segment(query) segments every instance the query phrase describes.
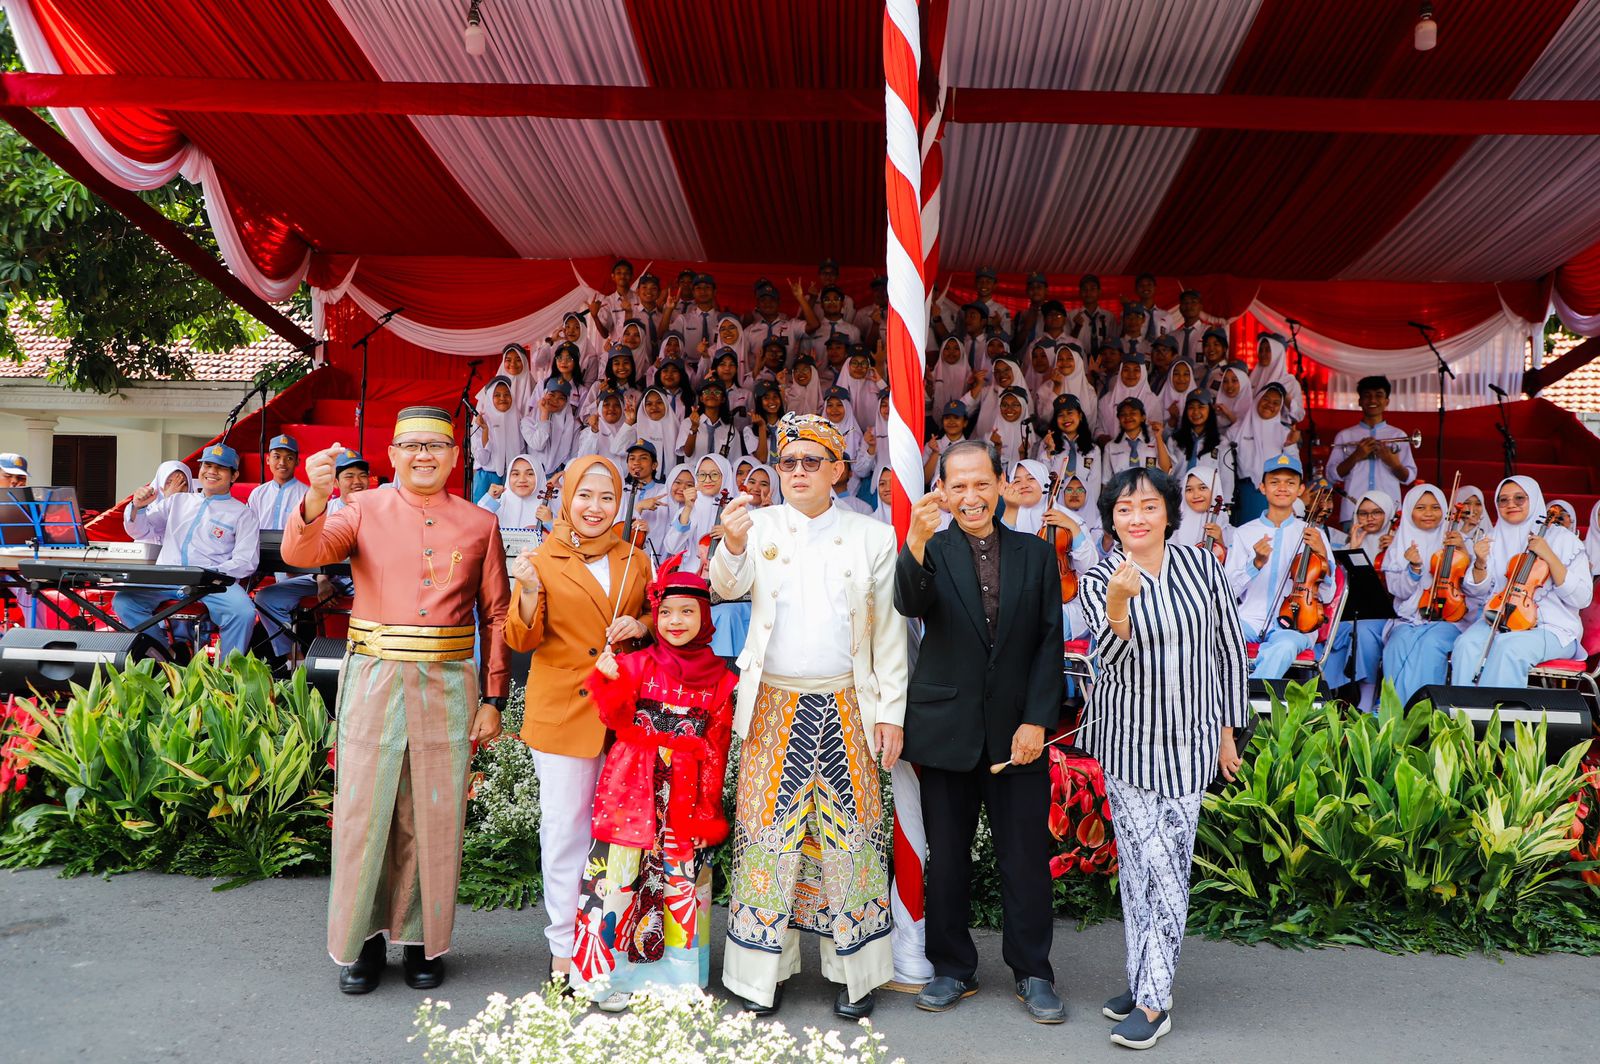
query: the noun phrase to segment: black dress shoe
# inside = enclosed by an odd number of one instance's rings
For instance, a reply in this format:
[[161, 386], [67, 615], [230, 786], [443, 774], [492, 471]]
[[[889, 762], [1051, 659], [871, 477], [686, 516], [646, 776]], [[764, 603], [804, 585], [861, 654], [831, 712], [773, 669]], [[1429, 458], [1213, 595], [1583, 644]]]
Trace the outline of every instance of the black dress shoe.
[[917, 996], [915, 1000], [916, 1007], [924, 1011], [937, 1012], [947, 1011], [955, 1006], [961, 999], [974, 995], [980, 988], [976, 978], [964, 980], [948, 976], [938, 976], [929, 982]]
[[356, 963], [340, 968], [339, 987], [342, 993], [356, 995], [369, 993], [380, 985], [386, 961], [386, 940], [380, 933], [365, 942]]
[[404, 977], [407, 985], [414, 989], [434, 989], [441, 985], [445, 977], [445, 965], [442, 957], [426, 959], [423, 946], [407, 945], [403, 947], [403, 963]]
[[833, 1010], [838, 1017], [850, 1021], [856, 1021], [867, 1018], [872, 1014], [875, 1004], [875, 998], [872, 991], [868, 991], [864, 997], [856, 1001], [850, 1001], [848, 987], [841, 987], [835, 1002]]
[[1040, 977], [1030, 977], [1016, 981], [1016, 996], [1026, 1007], [1031, 1019], [1040, 1024], [1058, 1024], [1066, 1021], [1066, 1008], [1050, 982]]
[[763, 1017], [771, 1015], [777, 1012], [782, 1003], [784, 984], [780, 982], [775, 987], [772, 1003], [768, 1005], [763, 1005], [746, 998], [739, 998], [742, 1011], [746, 1011], [757, 1017]]

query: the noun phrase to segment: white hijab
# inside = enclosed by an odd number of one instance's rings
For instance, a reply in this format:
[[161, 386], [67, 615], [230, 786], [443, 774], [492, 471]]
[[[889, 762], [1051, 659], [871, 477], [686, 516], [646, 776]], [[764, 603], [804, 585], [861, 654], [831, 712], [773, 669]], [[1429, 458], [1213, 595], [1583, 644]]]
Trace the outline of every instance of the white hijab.
[[794, 377], [800, 367], [791, 370], [789, 379], [784, 388], [785, 409], [799, 413], [817, 414], [821, 412], [823, 391], [819, 367], [813, 365], [808, 367], [811, 373], [811, 380], [805, 385], [800, 385]]
[[[1216, 404], [1220, 410], [1226, 411], [1232, 420], [1232, 424], [1237, 424], [1254, 406], [1256, 395], [1251, 383], [1249, 374], [1242, 363], [1228, 362], [1219, 376], [1215, 396]], [[1240, 382], [1239, 395], [1230, 399], [1222, 389], [1223, 379], [1231, 372]]]
[[[512, 413], [519, 418], [529, 412], [535, 404], [535, 387], [530, 359], [527, 353], [518, 346], [512, 344], [522, 362], [523, 368], [519, 373], [512, 373], [507, 366], [507, 353], [503, 351], [495, 376], [504, 377], [511, 382], [513, 400]], [[492, 408], [492, 397], [493, 381], [479, 390], [473, 402], [480, 411], [487, 407]]]
[[1117, 377], [1100, 402], [1100, 409], [1103, 415], [1108, 411], [1111, 416], [1110, 421], [1100, 426], [1097, 431], [1114, 433], [1116, 429], [1116, 408], [1125, 398], [1137, 398], [1143, 403], [1149, 420], [1160, 420], [1157, 415], [1158, 397], [1148, 384], [1148, 366], [1143, 364], [1132, 364], [1138, 371], [1138, 380], [1133, 384], [1125, 384], [1122, 379], [1123, 366], [1130, 365], [1125, 362], [1117, 369]]
[[1600, 574], [1600, 502], [1597, 502], [1591, 510], [1588, 524], [1584, 539], [1585, 548], [1589, 558], [1591, 567], [1591, 572]]
[[[690, 517], [690, 548], [696, 546], [701, 538], [708, 535], [718, 522], [718, 499], [721, 490], [726, 490], [730, 501], [738, 494], [732, 464], [719, 454], [705, 454], [695, 460], [690, 468], [696, 478], [694, 502]], [[699, 492], [698, 477], [700, 468], [707, 461], [713, 462], [722, 474], [722, 487], [717, 494], [707, 496]]]
[[1058, 363], [1064, 350], [1073, 358], [1073, 369], [1058, 383], [1047, 378], [1035, 391], [1034, 414], [1048, 422], [1054, 413], [1054, 401], [1059, 395], [1071, 393], [1077, 396], [1085, 418], [1091, 431], [1095, 431], [1099, 400], [1094, 387], [1087, 377], [1086, 360], [1076, 343], [1058, 343], [1055, 348], [1055, 358]]
[[[995, 359], [988, 383], [982, 393], [977, 427], [973, 435], [977, 438], [987, 439], [994, 430], [999, 419], [999, 400], [1007, 387], [1019, 387], [1025, 393], [1022, 403], [1024, 419], [1032, 414], [1032, 396], [1021, 368], [1013, 359]], [[998, 383], [998, 367], [1003, 364], [1010, 368], [1013, 379], [1011, 385], [1003, 387]]]
[[[1204, 536], [1204, 527], [1210, 518], [1209, 509], [1205, 511], [1194, 511], [1183, 498], [1187, 485], [1188, 478], [1195, 478], [1215, 493], [1222, 491], [1222, 481], [1217, 463], [1209, 458], [1198, 461], [1179, 484], [1181, 520], [1176, 536], [1183, 545], [1197, 545]], [[1226, 528], [1228, 523], [1225, 515], [1219, 515], [1216, 522]]]
[[[966, 397], [966, 384], [971, 371], [958, 337], [950, 336], [942, 343], [928, 374], [928, 388], [933, 400], [932, 408], [937, 417], [942, 417], [943, 408], [952, 400], [960, 399], [964, 401]], [[953, 363], [944, 360], [943, 353], [952, 346], [960, 357]]]
[[167, 479], [175, 472], [181, 472], [185, 479], [185, 486], [182, 493], [190, 493], [194, 491], [193, 477], [185, 463], [177, 460], [168, 460], [160, 464], [150, 485], [158, 494], [158, 498], [164, 497], [164, 486]]
[[538, 526], [537, 510], [548, 502], [540, 499], [540, 493], [548, 486], [548, 479], [537, 458], [529, 454], [518, 454], [507, 464], [507, 474], [518, 461], [525, 461], [531, 466], [535, 476], [534, 487], [527, 497], [517, 496], [508, 485], [499, 500], [499, 507], [496, 514], [500, 529], [528, 529]]
[[[1405, 555], [1410, 546], [1415, 545], [1421, 557], [1423, 569], [1426, 573], [1432, 555], [1441, 548], [1448, 528], [1448, 504], [1442, 490], [1432, 484], [1420, 484], [1411, 488], [1405, 495], [1401, 504], [1401, 521], [1386, 556], [1384, 568], [1386, 572], [1397, 573], [1410, 566]], [[1440, 525], [1430, 531], [1421, 530], [1414, 522], [1412, 513], [1423, 497], [1431, 493], [1442, 509]]]
[[1562, 499], [1556, 499], [1547, 504], [1552, 507], [1558, 507], [1566, 512], [1571, 522], [1571, 529], [1576, 535], [1576, 531], [1579, 526], [1579, 516], [1573, 504], [1566, 500]]
[[[482, 466], [503, 477], [507, 470], [509, 458], [522, 452], [524, 444], [521, 436], [520, 421], [525, 412], [518, 409], [514, 381], [497, 377], [491, 380], [480, 394], [480, 402], [476, 409], [487, 427], [489, 458]], [[511, 392], [512, 406], [506, 411], [502, 412], [495, 408], [492, 401], [493, 390], [504, 385]], [[474, 424], [471, 431], [474, 449], [484, 445], [483, 429]]]
[[1250, 375], [1252, 390], [1257, 391], [1269, 383], [1276, 382], [1284, 384], [1286, 391], [1290, 391], [1290, 381], [1298, 389], [1298, 385], [1287, 365], [1287, 349], [1284, 343], [1274, 336], [1263, 334], [1257, 339], [1258, 347], [1265, 346], [1269, 353], [1266, 362], [1259, 362]]
[[1465, 538], [1469, 544], [1492, 533], [1494, 525], [1492, 510], [1488, 505], [1482, 490], [1474, 485], [1463, 485], [1456, 490], [1452, 503], [1460, 503], [1471, 497], [1475, 497], [1483, 508], [1481, 517], [1477, 526], [1466, 534]]
[[[671, 397], [665, 388], [653, 386], [646, 389], [637, 409], [634, 428], [638, 439], [642, 442], [650, 442], [655, 448], [658, 459], [662, 464], [658, 464], [658, 473], [664, 464], [664, 460], [676, 449], [679, 426], [679, 417], [673, 410]], [[653, 392], [661, 397], [665, 408], [662, 417], [653, 421], [646, 411], [644, 400]]]
[[769, 507], [775, 507], [782, 504], [781, 482], [775, 468], [767, 464], [756, 462], [752, 459], [751, 475], [758, 471], [764, 472], [768, 476], [770, 484], [770, 496]]
[[1030, 459], [1013, 462], [1009, 479], [1014, 480], [1017, 468], [1025, 469], [1038, 483], [1041, 493], [1040, 501], [1030, 506], [1018, 507], [1011, 524], [1016, 531], [1026, 534], [1035, 534], [1043, 525], [1044, 514], [1049, 507], [1047, 491], [1049, 474], [1044, 463]]
[[1278, 415], [1269, 419], [1261, 416], [1256, 408], [1260, 397], [1259, 392], [1250, 405], [1231, 429], [1229, 435], [1238, 448], [1238, 465], [1240, 476], [1253, 483], [1259, 482], [1268, 459], [1284, 452], [1284, 443], [1293, 426], [1284, 424], [1287, 407], [1287, 399]]
[[[1179, 358], [1170, 367], [1158, 400], [1159, 410], [1153, 419], [1163, 423], [1164, 431], [1176, 428], [1177, 420], [1182, 418], [1187, 397], [1196, 387], [1192, 361]], [[1187, 387], [1180, 389], [1174, 385], [1173, 380], [1177, 366], [1181, 363], [1187, 365], [1190, 371], [1190, 381]], [[1177, 408], [1176, 419], [1170, 412], [1170, 407], [1175, 404]]]
[[[1514, 476], [1501, 481], [1496, 488], [1496, 522], [1491, 536], [1493, 544], [1489, 559], [1489, 574], [1492, 579], [1497, 572], [1503, 573], [1511, 558], [1525, 549], [1528, 537], [1548, 508], [1541, 489], [1536, 481], [1527, 476]], [[1498, 512], [1498, 494], [1507, 483], [1515, 483], [1525, 491], [1529, 500], [1527, 517], [1520, 523], [1512, 524]], [[1565, 529], [1547, 529], [1545, 537], [1560, 553], [1555, 541]]]
[[[1382, 489], [1373, 489], [1363, 493], [1358, 497], [1352, 512], [1359, 507], [1362, 502], [1370, 499], [1383, 511], [1383, 521], [1379, 529], [1364, 538], [1362, 548], [1370, 560], [1376, 561], [1378, 555], [1382, 549], [1378, 544], [1387, 533], [1388, 527], [1393, 521], [1396, 511], [1396, 500]], [[1392, 551], [1385, 555], [1385, 567], [1392, 556]]]

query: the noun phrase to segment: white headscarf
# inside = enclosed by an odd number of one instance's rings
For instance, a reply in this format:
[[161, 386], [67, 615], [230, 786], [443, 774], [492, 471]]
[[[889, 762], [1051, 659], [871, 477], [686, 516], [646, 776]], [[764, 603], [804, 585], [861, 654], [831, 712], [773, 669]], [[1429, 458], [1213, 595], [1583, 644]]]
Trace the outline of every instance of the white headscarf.
[[817, 414], [821, 413], [823, 391], [819, 367], [812, 365], [808, 367], [811, 373], [810, 382], [804, 385], [799, 384], [795, 378], [800, 368], [798, 364], [790, 373], [789, 381], [784, 387], [784, 395], [785, 409], [796, 413]]
[[1579, 516], [1573, 504], [1566, 500], [1562, 499], [1556, 499], [1547, 504], [1552, 507], [1558, 507], [1566, 512], [1571, 522], [1571, 530], [1575, 535], [1579, 525]]
[[[1184, 413], [1184, 408], [1188, 394], [1196, 389], [1193, 362], [1180, 358], [1175, 361], [1168, 371], [1167, 377], [1158, 399], [1159, 410], [1154, 414], [1153, 419], [1162, 422], [1165, 429], [1174, 429]], [[1182, 389], [1177, 388], [1173, 382], [1177, 367], [1180, 363], [1188, 366], [1190, 373], [1190, 384]], [[1177, 409], [1176, 417], [1170, 413], [1170, 407], [1175, 404]]]
[[[1398, 573], [1410, 565], [1404, 556], [1411, 545], [1415, 545], [1421, 557], [1423, 570], [1427, 571], [1432, 555], [1441, 548], [1447, 531], [1449, 505], [1442, 490], [1432, 484], [1417, 484], [1406, 493], [1401, 504], [1401, 521], [1385, 558], [1384, 571]], [[1414, 522], [1413, 515], [1415, 508], [1426, 494], [1432, 494], [1442, 509], [1440, 525], [1430, 531], [1421, 530]]]
[[892, 503], [885, 498], [882, 492], [876, 490], [881, 483], [882, 473], [889, 468], [886, 462], [880, 460], [873, 473], [872, 482], [875, 491], [876, 505], [872, 515], [877, 520], [883, 523], [893, 525]]
[[1033, 404], [1031, 394], [1021, 367], [1012, 359], [1003, 358], [995, 360], [989, 380], [982, 392], [980, 399], [981, 406], [978, 415], [978, 421], [973, 437], [986, 440], [994, 430], [999, 419], [999, 400], [1006, 389], [997, 382], [999, 366], [1003, 364], [1009, 367], [1013, 377], [1011, 387], [1021, 388], [1025, 394], [1022, 400], [1023, 418], [1031, 417]]
[[1017, 468], [1025, 469], [1038, 483], [1041, 493], [1040, 501], [1030, 506], [1018, 507], [1011, 523], [1016, 531], [1026, 534], [1035, 534], [1043, 525], [1044, 514], [1049, 507], [1047, 492], [1049, 474], [1044, 463], [1030, 459], [1018, 461], [1012, 464], [1009, 478], [1014, 480]]
[[[665, 388], [653, 386], [646, 390], [638, 406], [634, 428], [638, 439], [642, 442], [649, 442], [655, 447], [658, 460], [658, 474], [664, 466], [666, 458], [676, 449], [679, 426], [679, 419], [672, 407], [672, 399]], [[644, 400], [653, 392], [661, 397], [665, 408], [663, 415], [659, 420], [652, 420], [646, 411]]]
[[1485, 536], [1492, 534], [1494, 523], [1492, 518], [1493, 510], [1489, 507], [1482, 490], [1474, 485], [1463, 485], [1456, 490], [1452, 504], [1462, 502], [1470, 497], [1475, 497], [1479, 502], [1483, 510], [1478, 525], [1473, 529], [1465, 533], [1465, 538], [1469, 544]]
[[[1496, 488], [1496, 520], [1492, 535], [1492, 546], [1488, 563], [1491, 579], [1498, 571], [1503, 573], [1511, 558], [1525, 549], [1528, 537], [1548, 508], [1541, 489], [1536, 481], [1526, 476], [1515, 476], [1502, 480]], [[1529, 500], [1527, 517], [1520, 523], [1512, 524], [1498, 512], [1498, 494], [1507, 483], [1515, 483], [1525, 491]], [[1545, 538], [1551, 540], [1563, 529], [1548, 529]]]
[[170, 460], [160, 464], [150, 485], [158, 494], [158, 498], [164, 496], [164, 486], [167, 479], [175, 472], [181, 472], [185, 479], [185, 487], [182, 493], [192, 493], [194, 490], [193, 477], [184, 461]]
[[1073, 480], [1077, 480], [1087, 488], [1089, 484], [1081, 473], [1065, 474], [1066, 480], [1061, 484], [1060, 495], [1062, 501], [1058, 508], [1075, 520], [1094, 544], [1099, 554], [1103, 532], [1096, 500], [1086, 492], [1084, 506], [1079, 510], [1073, 510], [1065, 504], [1065, 487]]
[[[1382, 510], [1383, 521], [1379, 529], [1363, 540], [1363, 549], [1371, 560], [1376, 561], [1381, 549], [1378, 545], [1382, 537], [1387, 533], [1389, 524], [1393, 521], [1396, 511], [1396, 500], [1386, 492], [1379, 489], [1373, 489], [1363, 493], [1358, 497], [1352, 512], [1360, 507], [1361, 502], [1371, 499]], [[1386, 553], [1385, 558], [1386, 567], [1390, 555]]]
[[770, 500], [767, 506], [774, 507], [782, 504], [781, 482], [775, 468], [767, 464], [752, 461], [753, 465], [750, 475], [758, 471], [764, 472], [768, 476], [770, 484]]
[[694, 503], [690, 517], [690, 547], [697, 545], [700, 539], [710, 533], [717, 523], [718, 498], [720, 493], [709, 496], [699, 493], [698, 478], [700, 467], [707, 461], [713, 462], [722, 474], [722, 490], [726, 490], [730, 501], [738, 494], [733, 469], [729, 461], [718, 454], [707, 454], [701, 456], [692, 463], [691, 471], [696, 476]]
[[[1219, 374], [1215, 396], [1216, 405], [1220, 411], [1225, 411], [1236, 425], [1254, 406], [1256, 395], [1251, 383], [1249, 374], [1243, 363], [1230, 361]], [[1223, 379], [1231, 372], [1240, 382], [1239, 395], [1230, 399], [1222, 389]]]
[[[724, 313], [718, 318], [707, 354], [708, 359], [714, 360], [723, 347], [731, 347], [738, 355], [738, 370], [736, 381], [742, 386], [748, 386], [748, 380], [754, 369], [754, 361], [759, 352], [753, 354], [743, 324], [738, 317], [730, 313]], [[733, 343], [723, 342], [721, 335], [723, 325], [731, 323], [738, 331], [737, 337]], [[707, 361], [705, 371], [709, 374], [711, 363]]]
[[1267, 334], [1263, 334], [1257, 338], [1258, 349], [1264, 345], [1269, 353], [1265, 362], [1260, 361], [1251, 373], [1252, 390], [1257, 391], [1269, 383], [1276, 382], [1284, 384], [1287, 392], [1289, 383], [1294, 382], [1299, 387], [1287, 365], [1287, 348], [1280, 338]]
[[1049, 379], [1044, 380], [1040, 386], [1034, 389], [1034, 415], [1048, 422], [1053, 419], [1055, 398], [1063, 394], [1073, 394], [1077, 396], [1086, 421], [1092, 433], [1096, 428], [1099, 398], [1093, 385], [1087, 377], [1086, 360], [1076, 343], [1058, 343], [1054, 349], [1057, 364], [1064, 350], [1073, 358], [1073, 369], [1058, 383]]
[[[503, 351], [495, 376], [504, 377], [510, 381], [513, 399], [512, 412], [519, 418], [529, 412], [535, 404], [535, 387], [529, 354], [519, 346], [512, 345], [521, 360], [523, 367], [519, 373], [512, 373], [507, 366], [507, 352]], [[480, 410], [486, 407], [492, 408], [493, 379], [476, 394], [474, 405]]]
[[[1217, 462], [1207, 458], [1199, 461], [1187, 472], [1179, 483], [1181, 520], [1179, 530], [1175, 535], [1184, 545], [1197, 545], [1204, 536], [1204, 526], [1211, 519], [1209, 511], [1194, 511], [1182, 497], [1186, 491], [1188, 478], [1194, 478], [1215, 492], [1221, 492], [1222, 480]], [[1225, 527], [1227, 522], [1226, 516], [1218, 516], [1217, 523]]]
[[[1118, 369], [1116, 378], [1100, 401], [1099, 408], [1100, 423], [1096, 432], [1116, 434], [1117, 430], [1116, 409], [1125, 398], [1137, 398], [1143, 403], [1148, 420], [1158, 420], [1158, 396], [1149, 386], [1148, 369], [1146, 364], [1130, 363], [1125, 360]], [[1138, 370], [1138, 380], [1133, 384], [1125, 384], [1122, 379], [1123, 368], [1131, 365]]]
[[[480, 403], [477, 410], [488, 430], [488, 460], [480, 465], [503, 477], [507, 470], [509, 458], [523, 452], [524, 443], [521, 436], [520, 421], [525, 412], [519, 410], [516, 404], [515, 383], [508, 378], [492, 378], [480, 394]], [[494, 407], [492, 397], [495, 387], [505, 386], [511, 392], [512, 406], [503, 412]], [[474, 451], [485, 445], [483, 429], [474, 423], [471, 430]]]
[[535, 527], [538, 523], [535, 511], [548, 503], [539, 496], [548, 484], [548, 479], [537, 458], [529, 454], [518, 454], [507, 465], [507, 474], [517, 461], [525, 461], [531, 466], [535, 476], [534, 487], [527, 497], [515, 495], [508, 483], [499, 500], [499, 507], [496, 514], [500, 529], [527, 529]]
[[1229, 432], [1229, 438], [1238, 446], [1238, 466], [1240, 476], [1253, 483], [1259, 483], [1268, 460], [1284, 452], [1284, 443], [1293, 426], [1284, 424], [1284, 417], [1287, 411], [1287, 400], [1278, 415], [1269, 419], [1261, 416], [1256, 408], [1260, 398], [1259, 392], [1252, 403]]
[[[966, 400], [966, 385], [970, 370], [959, 338], [951, 335], [941, 345], [928, 374], [928, 388], [933, 400], [933, 410], [936, 417], [942, 417], [943, 408], [952, 400]], [[953, 363], [944, 361], [943, 354], [946, 349], [953, 346], [960, 357]]]

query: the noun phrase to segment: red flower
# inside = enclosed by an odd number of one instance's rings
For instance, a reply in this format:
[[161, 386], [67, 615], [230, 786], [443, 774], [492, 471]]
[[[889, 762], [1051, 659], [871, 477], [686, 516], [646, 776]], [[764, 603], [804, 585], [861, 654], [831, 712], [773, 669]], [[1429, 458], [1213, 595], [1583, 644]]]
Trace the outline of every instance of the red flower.
[[1072, 869], [1072, 858], [1066, 855], [1056, 855], [1050, 859], [1050, 873], [1053, 878], [1059, 878], [1069, 873]]
[[327, 752], [326, 759], [329, 770], [336, 770], [336, 744], [331, 744]]
[[1052, 804], [1050, 808], [1048, 819], [1049, 829], [1053, 837], [1059, 840], [1067, 839], [1071, 830], [1071, 819], [1066, 810], [1059, 805]]
[[1097, 848], [1105, 842], [1106, 836], [1104, 821], [1100, 818], [1092, 815], [1082, 819], [1077, 826], [1076, 836], [1079, 842], [1091, 848]]

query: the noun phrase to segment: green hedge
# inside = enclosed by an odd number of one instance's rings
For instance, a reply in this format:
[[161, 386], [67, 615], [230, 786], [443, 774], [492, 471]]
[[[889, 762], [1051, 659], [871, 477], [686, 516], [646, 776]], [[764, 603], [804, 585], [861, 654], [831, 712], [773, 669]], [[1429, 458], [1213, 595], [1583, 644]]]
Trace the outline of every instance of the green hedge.
[[[1238, 782], [1204, 801], [1189, 930], [1213, 936], [1293, 946], [1360, 944], [1387, 950], [1600, 952], [1600, 888], [1600, 861], [1575, 859], [1576, 854], [1600, 855], [1600, 800], [1576, 750], [1546, 766], [1544, 728], [1518, 725], [1515, 745], [1504, 745], [1495, 729], [1476, 742], [1469, 725], [1421, 705], [1405, 711], [1388, 691], [1375, 717], [1314, 700], [1310, 688], [1295, 686], [1251, 741]], [[198, 660], [184, 668], [143, 662], [76, 689], [60, 714], [25, 707], [8, 721], [0, 761], [0, 788], [23, 786], [0, 794], [0, 867], [60, 866], [64, 875], [150, 869], [224, 878], [218, 890], [272, 875], [326, 872], [332, 779], [327, 756], [332, 734], [321, 699], [303, 679], [274, 683], [263, 662], [236, 655], [220, 667]], [[512, 737], [522, 721], [519, 688], [505, 713], [506, 738], [477, 753], [459, 898], [478, 908], [529, 906], [540, 897], [537, 784], [528, 750]], [[1118, 913], [1114, 875], [1071, 873], [1055, 879], [1056, 912], [1090, 923]], [[974, 845], [974, 921], [998, 927], [1000, 890], [989, 832], [982, 824]], [[719, 895], [725, 892], [730, 849], [726, 843], [713, 854]], [[1071, 818], [1065, 819], [1063, 852], [1073, 846]], [[730, 762], [727, 799], [731, 808], [736, 751]]]

